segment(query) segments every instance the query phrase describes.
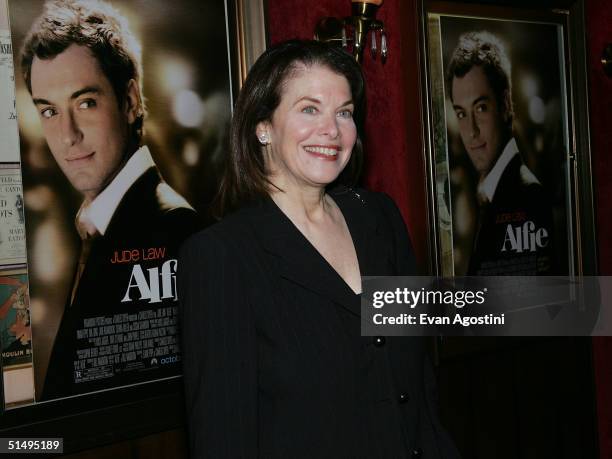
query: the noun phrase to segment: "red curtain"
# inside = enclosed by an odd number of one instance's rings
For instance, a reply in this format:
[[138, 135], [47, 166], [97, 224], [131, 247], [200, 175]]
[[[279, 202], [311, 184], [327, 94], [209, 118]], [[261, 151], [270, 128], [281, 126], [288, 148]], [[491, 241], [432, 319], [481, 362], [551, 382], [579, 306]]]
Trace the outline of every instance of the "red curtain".
[[[386, 0], [378, 13], [378, 18], [384, 21], [389, 39], [389, 57], [384, 66], [379, 59], [373, 61], [367, 52], [363, 66], [367, 81], [368, 109], [366, 127], [366, 146], [367, 164], [364, 180], [365, 185], [372, 190], [386, 192], [392, 196], [400, 208], [408, 226], [421, 269], [426, 272], [429, 260], [426, 179], [423, 149], [420, 91], [418, 18], [416, 0]], [[612, 198], [612, 140], [612, 79], [605, 76], [601, 68], [600, 57], [605, 43], [612, 43], [612, 3], [607, 0], [586, 0], [590, 96], [590, 117], [599, 267], [600, 275], [612, 275]], [[343, 17], [350, 14], [350, 2], [346, 0], [285, 0], [268, 2], [268, 23], [271, 43], [291, 38], [312, 38], [316, 21], [325, 16]], [[601, 457], [612, 458], [612, 364], [609, 357], [612, 353], [612, 339], [597, 338], [593, 346]]]
[[[387, 192], [395, 200], [406, 221], [421, 269], [426, 272], [429, 258], [425, 171], [422, 146], [418, 53], [418, 35], [416, 2], [412, 0], [386, 0], [376, 16], [384, 22], [389, 44], [389, 56], [385, 63], [381, 63], [379, 55], [374, 61], [366, 49], [363, 66], [366, 77], [368, 109], [365, 129], [366, 165], [364, 184], [368, 189]], [[328, 16], [344, 17], [351, 14], [350, 0], [268, 1], [268, 26], [271, 44], [291, 38], [313, 38], [314, 28], [319, 19]]]
[[[609, 197], [612, 193], [612, 79], [604, 74], [600, 61], [602, 52], [606, 44], [612, 43], [612, 4], [607, 0], [587, 0], [586, 4], [588, 56], [590, 92], [590, 115], [593, 176], [595, 197], [599, 271], [601, 275], [612, 275], [612, 201]], [[598, 424], [601, 458], [612, 458], [612, 363], [610, 359], [612, 352], [612, 338], [606, 337], [593, 339], [593, 356], [597, 398]]]

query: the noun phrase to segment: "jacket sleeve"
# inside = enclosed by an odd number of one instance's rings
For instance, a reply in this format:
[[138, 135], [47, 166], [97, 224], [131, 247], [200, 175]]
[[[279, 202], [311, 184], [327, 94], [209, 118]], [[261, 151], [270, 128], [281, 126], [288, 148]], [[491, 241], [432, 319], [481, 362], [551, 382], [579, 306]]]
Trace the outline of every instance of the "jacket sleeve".
[[240, 278], [240, 260], [232, 252], [230, 245], [210, 228], [188, 240], [181, 249], [179, 260], [178, 280], [183, 351], [183, 365], [190, 458], [246, 458], [257, 457], [257, 363], [255, 330], [251, 306], [248, 301], [245, 288]]

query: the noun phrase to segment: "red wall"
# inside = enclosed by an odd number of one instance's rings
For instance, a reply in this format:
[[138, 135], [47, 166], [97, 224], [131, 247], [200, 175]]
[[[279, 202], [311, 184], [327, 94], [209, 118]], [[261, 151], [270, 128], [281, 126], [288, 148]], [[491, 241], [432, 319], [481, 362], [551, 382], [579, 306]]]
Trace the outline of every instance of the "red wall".
[[[422, 147], [419, 90], [419, 69], [417, 49], [418, 34], [415, 0], [386, 0], [376, 16], [384, 22], [388, 37], [389, 55], [385, 64], [372, 60], [368, 51], [364, 57], [364, 72], [366, 76], [368, 109], [366, 127], [366, 172], [364, 183], [368, 189], [385, 192], [392, 196], [400, 208], [407, 224], [420, 266], [426, 271], [429, 258], [425, 177]], [[351, 9], [349, 0], [285, 0], [268, 2], [268, 26], [271, 44], [291, 38], [312, 38], [315, 26], [319, 19], [328, 16], [344, 17], [350, 15]]]
[[[610, 197], [612, 193], [612, 80], [604, 74], [600, 61], [601, 55], [606, 43], [612, 43], [612, 3], [608, 0], [587, 0], [587, 38], [589, 53], [590, 114], [593, 176], [595, 195], [599, 270], [601, 275], [612, 275], [612, 201]], [[612, 364], [609, 359], [612, 354], [612, 337], [593, 339], [593, 356], [595, 371], [599, 428], [600, 458], [612, 458]]]
[[[369, 158], [365, 179], [366, 186], [373, 190], [386, 192], [392, 196], [400, 208], [407, 223], [421, 268], [427, 270], [429, 256], [424, 157], [423, 152], [419, 73], [417, 0], [386, 0], [378, 13], [378, 18], [384, 21], [389, 36], [390, 52], [386, 64], [371, 59], [368, 55], [363, 61], [367, 81], [368, 111], [366, 130], [366, 154]], [[612, 43], [612, 3], [608, 0], [585, 0], [587, 16], [592, 155], [593, 162], [599, 270], [601, 275], [612, 275], [612, 187], [612, 79], [604, 76], [599, 60], [605, 43]], [[316, 21], [325, 16], [347, 16], [350, 12], [349, 0], [284, 0], [268, 2], [268, 23], [271, 43], [291, 38], [312, 38]], [[612, 339], [600, 338], [594, 340], [593, 350], [596, 384], [601, 458], [612, 458], [612, 365], [609, 358], [612, 353]]]
[[612, 275], [612, 200], [610, 196], [612, 192], [612, 78], [606, 76], [603, 71], [600, 60], [605, 45], [612, 42], [612, 3], [608, 0], [587, 0], [587, 33], [590, 93], [590, 114], [593, 176], [596, 208], [596, 222], [598, 237], [599, 270], [601, 275]]

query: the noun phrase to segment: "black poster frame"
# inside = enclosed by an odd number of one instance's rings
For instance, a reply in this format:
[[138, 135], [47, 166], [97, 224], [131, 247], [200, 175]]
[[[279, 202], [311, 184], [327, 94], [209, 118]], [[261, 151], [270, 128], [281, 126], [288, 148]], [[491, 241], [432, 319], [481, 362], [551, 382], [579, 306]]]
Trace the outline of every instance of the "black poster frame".
[[433, 272], [439, 275], [451, 276], [456, 274], [448, 255], [456, 250], [455, 243], [444, 238], [444, 216], [440, 212], [440, 202], [444, 199], [440, 196], [439, 175], [436, 160], [440, 133], [436, 131], [436, 119], [444, 116], [436, 105], [434, 85], [441, 84], [431, 72], [431, 62], [440, 56], [431, 56], [430, 43], [437, 37], [430, 37], [428, 19], [432, 14], [480, 19], [492, 19], [509, 22], [516, 21], [556, 23], [562, 27], [565, 46], [562, 50], [565, 61], [564, 77], [566, 81], [567, 110], [565, 122], [569, 137], [567, 156], [567, 198], [571, 205], [568, 209], [568, 224], [570, 236], [569, 275], [595, 275], [597, 270], [594, 208], [591, 175], [591, 159], [586, 49], [584, 0], [546, 0], [541, 2], [498, 0], [449, 0], [445, 1], [421, 0], [419, 4], [420, 12], [420, 36], [423, 120], [424, 156], [427, 167], [428, 211], [428, 225], [430, 229], [430, 249]]

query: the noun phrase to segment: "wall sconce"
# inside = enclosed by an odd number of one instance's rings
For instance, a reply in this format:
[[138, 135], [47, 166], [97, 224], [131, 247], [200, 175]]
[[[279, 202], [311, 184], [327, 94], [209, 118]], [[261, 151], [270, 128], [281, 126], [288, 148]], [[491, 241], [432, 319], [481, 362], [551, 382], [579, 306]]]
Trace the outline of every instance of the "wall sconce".
[[367, 34], [371, 31], [370, 48], [371, 53], [374, 59], [378, 51], [377, 33], [380, 35], [380, 52], [383, 63], [388, 55], [387, 39], [382, 21], [375, 19], [376, 11], [384, 0], [351, 0], [352, 6], [352, 16], [341, 19], [334, 17], [326, 17], [320, 20], [315, 28], [315, 39], [324, 42], [336, 43], [347, 49], [352, 43], [352, 53], [357, 61], [361, 63], [364, 49], [367, 45]]

